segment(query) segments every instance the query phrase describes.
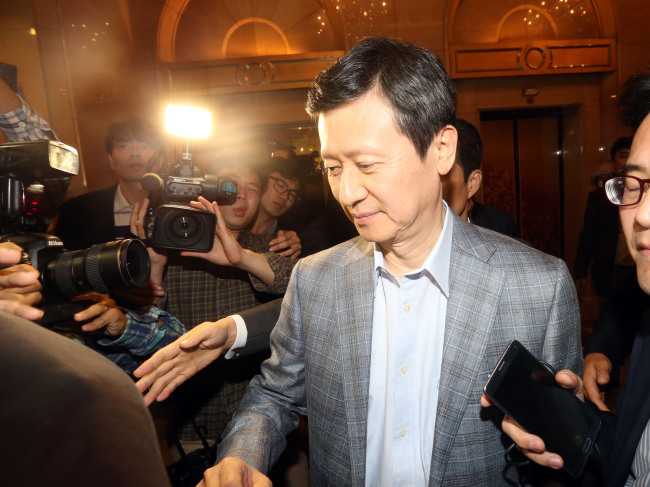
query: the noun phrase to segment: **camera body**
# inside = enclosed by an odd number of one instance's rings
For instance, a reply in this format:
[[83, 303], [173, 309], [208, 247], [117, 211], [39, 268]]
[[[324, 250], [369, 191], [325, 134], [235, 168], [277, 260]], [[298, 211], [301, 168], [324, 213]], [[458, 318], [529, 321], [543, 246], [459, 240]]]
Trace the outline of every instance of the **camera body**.
[[[204, 177], [193, 177], [177, 174], [161, 175], [150, 173], [143, 176], [142, 185], [150, 194], [151, 205], [145, 223], [146, 234], [152, 246], [159, 248], [205, 252], [212, 250], [216, 228], [216, 214], [190, 207], [189, 202], [201, 196], [210, 201], [216, 201], [220, 206], [233, 204], [237, 197], [237, 187], [235, 182], [229, 179], [220, 180], [215, 176], [209, 174]], [[176, 166], [176, 172], [181, 172], [178, 168], [183, 167], [182, 174], [192, 174], [195, 169], [187, 170], [187, 165]], [[187, 161], [187, 156], [182, 160]]]
[[105, 293], [116, 290], [143, 286], [150, 276], [150, 260], [145, 245], [137, 240], [125, 240], [95, 245], [88, 249], [70, 252], [65, 251], [62, 241], [57, 237], [38, 232], [45, 226], [42, 215], [29, 204], [29, 193], [43, 194], [52, 183], [60, 183], [57, 189], [67, 186], [69, 178], [78, 173], [79, 161], [76, 149], [61, 143], [45, 140], [0, 144], [0, 242], [13, 242], [24, 250], [21, 262], [30, 264], [39, 271], [43, 290], [42, 307], [46, 315], [40, 320], [41, 324], [49, 323], [58, 319], [70, 316], [72, 307], [68, 301], [70, 297], [94, 291]]

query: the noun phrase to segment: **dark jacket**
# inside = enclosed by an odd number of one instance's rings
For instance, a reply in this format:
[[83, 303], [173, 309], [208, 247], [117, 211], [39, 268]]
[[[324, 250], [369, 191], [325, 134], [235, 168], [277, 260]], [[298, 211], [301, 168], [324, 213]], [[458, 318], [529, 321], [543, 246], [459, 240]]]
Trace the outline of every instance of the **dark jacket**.
[[587, 204], [584, 216], [583, 227], [579, 237], [578, 247], [574, 264], [575, 278], [580, 279], [587, 278], [591, 264], [591, 273], [596, 293], [600, 296], [606, 296], [609, 291], [617, 248], [619, 231], [619, 225], [618, 208], [609, 202], [603, 189], [599, 188], [591, 192], [588, 197]]
[[63, 242], [66, 250], [77, 250], [87, 248], [95, 244], [108, 242], [116, 239], [113, 208], [117, 185], [91, 192], [78, 196], [67, 201], [61, 206], [57, 223], [54, 232]]
[[520, 235], [519, 229], [514, 218], [510, 213], [475, 202], [471, 210], [470, 219], [471, 223], [497, 232], [517, 239]]

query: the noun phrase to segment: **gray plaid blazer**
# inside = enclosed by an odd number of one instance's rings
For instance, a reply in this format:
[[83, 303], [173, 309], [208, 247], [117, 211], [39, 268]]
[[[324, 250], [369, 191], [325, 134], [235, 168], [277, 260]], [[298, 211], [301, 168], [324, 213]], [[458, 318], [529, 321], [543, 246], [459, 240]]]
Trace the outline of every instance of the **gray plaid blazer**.
[[[373, 303], [373, 245], [360, 237], [299, 261], [294, 270], [278, 322], [271, 336], [272, 356], [262, 365], [262, 373], [254, 378], [219, 447], [219, 459], [234, 455], [266, 473], [285, 446], [284, 436], [297, 425], [297, 413], [308, 415], [311, 486], [363, 486], [365, 476], [367, 419]], [[512, 467], [504, 470], [504, 445], [509, 445], [500, 429], [500, 416], [494, 407], [484, 411], [480, 404], [483, 385], [511, 338], [519, 340], [534, 354], [559, 369], [568, 368], [582, 374], [579, 310], [574, 285], [564, 262], [501, 235], [464, 222], [454, 216], [450, 271], [450, 293], [447, 308], [441, 378], [429, 485], [502, 485], [518, 476]]]

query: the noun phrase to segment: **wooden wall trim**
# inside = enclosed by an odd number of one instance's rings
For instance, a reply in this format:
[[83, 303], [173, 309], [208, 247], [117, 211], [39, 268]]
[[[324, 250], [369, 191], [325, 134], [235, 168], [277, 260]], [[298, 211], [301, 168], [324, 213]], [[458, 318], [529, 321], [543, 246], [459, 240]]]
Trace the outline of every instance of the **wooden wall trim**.
[[608, 72], [616, 70], [616, 39], [573, 39], [571, 40], [538, 40], [526, 44], [514, 42], [509, 43], [450, 45], [450, 76], [454, 79], [511, 76], [540, 75], [574, 73]]
[[315, 76], [335, 62], [343, 55], [345, 51], [330, 51], [326, 52], [244, 58], [164, 64], [160, 66], [166, 74], [169, 89], [172, 93], [194, 96], [303, 88], [310, 86]]

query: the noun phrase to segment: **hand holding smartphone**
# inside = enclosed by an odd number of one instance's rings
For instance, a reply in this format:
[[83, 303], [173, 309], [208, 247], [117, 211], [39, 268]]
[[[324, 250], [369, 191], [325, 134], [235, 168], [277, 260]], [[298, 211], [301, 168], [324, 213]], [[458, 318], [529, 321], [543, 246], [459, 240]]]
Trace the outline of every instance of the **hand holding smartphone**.
[[575, 478], [580, 476], [593, 447], [600, 427], [600, 420], [597, 414], [588, 407], [576, 396], [556, 383], [554, 373], [539, 361], [518, 341], [512, 340], [500, 359], [484, 387], [485, 394], [491, 401], [529, 433], [539, 436], [544, 442], [548, 451], [559, 454], [564, 459], [564, 469]]

